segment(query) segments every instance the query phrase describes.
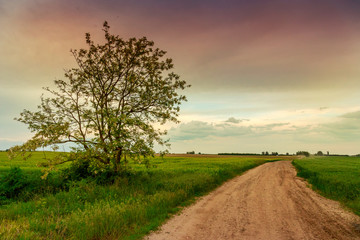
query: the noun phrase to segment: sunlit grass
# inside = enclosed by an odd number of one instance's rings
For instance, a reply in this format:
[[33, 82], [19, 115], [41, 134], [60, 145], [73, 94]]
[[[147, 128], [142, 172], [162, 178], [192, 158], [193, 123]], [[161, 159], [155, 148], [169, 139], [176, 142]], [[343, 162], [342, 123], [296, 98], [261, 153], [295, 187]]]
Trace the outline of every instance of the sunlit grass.
[[9, 159], [7, 152], [0, 152], [0, 175], [6, 172], [12, 167], [21, 167], [22, 170], [26, 172], [39, 171], [43, 170], [44, 168], [45, 167], [41, 167], [41, 163], [46, 163], [48, 158], [49, 159], [60, 153], [52, 152], [45, 152], [39, 151], [37, 152], [33, 152], [31, 157], [28, 159], [24, 161], [22, 157], [18, 156], [14, 159]]

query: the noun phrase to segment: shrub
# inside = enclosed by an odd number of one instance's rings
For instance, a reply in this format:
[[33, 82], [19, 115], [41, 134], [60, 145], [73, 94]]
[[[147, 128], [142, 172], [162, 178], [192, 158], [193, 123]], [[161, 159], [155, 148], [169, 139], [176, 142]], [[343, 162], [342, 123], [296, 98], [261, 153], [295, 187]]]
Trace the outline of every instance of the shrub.
[[94, 181], [98, 184], [110, 184], [114, 183], [115, 179], [118, 177], [125, 177], [130, 174], [129, 169], [124, 170], [119, 172], [110, 166], [107, 166], [100, 168], [93, 166], [89, 160], [84, 158], [85, 159], [79, 159], [75, 161], [67, 168], [62, 170], [61, 174], [63, 181], [69, 183], [84, 180]]
[[18, 196], [24, 188], [28, 185], [26, 177], [23, 173], [23, 171], [18, 167], [11, 167], [10, 171], [6, 174], [0, 178], [0, 196], [2, 199], [9, 198], [14, 198]]
[[310, 155], [310, 153], [306, 151], [299, 151], [295, 154], [298, 155], [299, 156], [300, 155], [304, 155], [302, 156], [309, 157]]
[[62, 171], [62, 175], [65, 180], [76, 181], [86, 178], [87, 178], [92, 175], [90, 167], [90, 161], [89, 161], [85, 159], [80, 159], [71, 163], [70, 167], [63, 169]]
[[49, 194], [53, 194], [65, 189], [65, 182], [63, 178], [56, 172], [50, 172], [45, 180], [40, 177], [44, 174], [40, 171], [24, 172], [21, 168], [17, 167], [12, 167], [6, 174], [0, 177], [0, 205], [8, 203], [15, 200], [26, 201], [31, 200], [34, 196], [38, 195]]

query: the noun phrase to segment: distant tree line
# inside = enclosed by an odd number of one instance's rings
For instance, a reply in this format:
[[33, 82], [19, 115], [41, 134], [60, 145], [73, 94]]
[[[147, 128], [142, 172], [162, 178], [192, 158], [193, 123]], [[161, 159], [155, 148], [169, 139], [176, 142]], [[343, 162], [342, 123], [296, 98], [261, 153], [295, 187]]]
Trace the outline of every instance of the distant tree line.
[[[187, 154], [196, 154], [195, 151], [189, 151], [187, 152], [185, 153]], [[203, 153], [199, 152], [197, 154], [201, 155]]]
[[264, 152], [263, 151], [261, 155], [266, 155], [266, 156], [270, 155], [274, 156], [278, 156], [280, 154], [277, 152], [271, 152], [271, 154], [267, 151]]
[[[247, 155], [248, 156], [261, 156], [259, 155], [268, 156], [287, 156], [294, 155], [301, 156], [310, 157], [310, 152], [306, 151], [298, 151], [294, 154], [289, 154], [291, 153], [287, 152], [284, 154], [283, 154], [276, 152], [272, 152], [264, 151], [260, 154], [256, 153], [218, 153], [218, 155], [226, 155], [243, 156]], [[323, 151], [319, 151], [315, 153], [314, 156], [338, 156], [349, 157], [350, 155], [334, 154], [330, 154], [328, 150], [326, 153], [321, 152]], [[187, 152], [187, 154], [195, 154], [195, 151], [189, 151], [191, 152]], [[360, 157], [360, 154], [356, 154], [358, 155], [352, 155], [353, 156]], [[201, 154], [200, 151], [199, 154]]]
[[261, 154], [251, 153], [218, 153], [218, 155], [259, 155]]

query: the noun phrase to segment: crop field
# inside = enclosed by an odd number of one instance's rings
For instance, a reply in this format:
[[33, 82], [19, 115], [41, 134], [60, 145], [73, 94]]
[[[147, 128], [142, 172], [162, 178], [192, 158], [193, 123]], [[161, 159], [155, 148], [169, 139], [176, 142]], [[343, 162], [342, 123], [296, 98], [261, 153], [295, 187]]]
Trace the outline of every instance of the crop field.
[[16, 174], [23, 184], [22, 193], [14, 199], [5, 199], [5, 194], [1, 195], [1, 189], [5, 190], [4, 183], [0, 183], [0, 194], [3, 198], [0, 207], [0, 239], [138, 239], [157, 227], [167, 218], [198, 197], [207, 193], [225, 181], [238, 175], [249, 169], [269, 161], [278, 160], [282, 157], [236, 156], [196, 155], [190, 156], [175, 155], [162, 158], [156, 156], [151, 162], [153, 167], [147, 168], [142, 165], [134, 165], [131, 171], [127, 176], [119, 177], [111, 184], [98, 184], [91, 180], [71, 181], [64, 183], [60, 173], [55, 173], [45, 180], [41, 180], [41, 168], [36, 167], [39, 162], [44, 161], [43, 154], [39, 152], [25, 162], [21, 160], [9, 161], [4, 153], [0, 153], [0, 177], [9, 182]]
[[50, 158], [55, 155], [53, 154], [57, 154], [59, 153], [51, 152], [34, 152], [32, 153], [32, 157], [25, 161], [19, 156], [14, 159], [10, 160], [6, 152], [0, 152], [0, 176], [5, 173], [12, 167], [19, 167], [26, 172], [41, 171], [39, 170], [45, 169], [39, 165], [41, 165], [41, 163], [46, 162], [46, 158]]
[[306, 158], [294, 160], [293, 163], [298, 171], [298, 176], [306, 178], [313, 188], [317, 190], [326, 197], [339, 201], [347, 207], [353, 210], [356, 214], [360, 215], [360, 157], [315, 157], [311, 158]]

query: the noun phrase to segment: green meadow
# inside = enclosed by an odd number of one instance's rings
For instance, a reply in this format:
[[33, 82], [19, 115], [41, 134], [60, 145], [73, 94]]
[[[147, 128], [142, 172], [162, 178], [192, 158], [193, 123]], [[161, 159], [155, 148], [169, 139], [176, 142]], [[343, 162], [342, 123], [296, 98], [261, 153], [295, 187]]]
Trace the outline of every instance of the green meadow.
[[197, 155], [191, 156], [171, 155], [163, 158], [159, 157], [152, 159], [150, 168], [140, 165], [132, 165], [132, 170], [126, 175], [117, 177], [109, 184], [100, 183], [87, 179], [71, 181], [63, 177], [66, 167], [51, 174], [45, 180], [41, 179], [42, 173], [42, 168], [37, 166], [44, 160], [44, 153], [36, 152], [27, 162], [20, 159], [9, 161], [4, 151], [0, 155], [0, 176], [2, 180], [0, 187], [0, 239], [139, 239], [150, 231], [155, 229], [170, 216], [192, 202], [199, 196], [206, 194], [225, 181], [263, 163], [280, 159], [280, 157], [236, 156]]
[[293, 160], [293, 165], [298, 169], [298, 176], [305, 178], [312, 186], [316, 190], [326, 197], [339, 201], [347, 207], [353, 210], [356, 214], [360, 215], [360, 157], [327, 157], [313, 157]]
[[31, 155], [34, 155], [29, 159], [24, 161], [20, 156], [19, 156], [14, 159], [10, 160], [8, 157], [6, 152], [0, 152], [0, 175], [6, 173], [10, 168], [11, 167], [21, 167], [25, 172], [37, 171], [42, 168], [40, 166], [42, 162], [46, 162], [46, 158], [48, 158], [53, 156], [55, 156], [53, 155], [58, 153], [50, 152], [35, 152]]

